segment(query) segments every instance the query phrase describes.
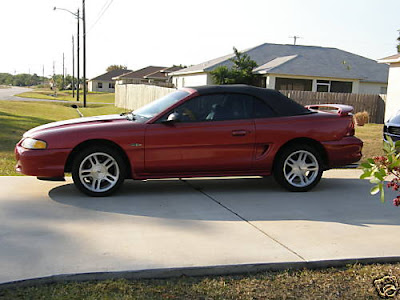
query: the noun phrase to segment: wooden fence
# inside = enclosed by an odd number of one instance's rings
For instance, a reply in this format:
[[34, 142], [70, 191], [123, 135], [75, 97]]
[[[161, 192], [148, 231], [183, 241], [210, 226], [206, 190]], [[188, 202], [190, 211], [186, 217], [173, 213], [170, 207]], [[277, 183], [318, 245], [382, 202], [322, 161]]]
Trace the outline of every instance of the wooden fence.
[[302, 105], [321, 104], [343, 104], [353, 106], [354, 110], [354, 113], [365, 111], [369, 112], [369, 118], [371, 123], [384, 124], [385, 106], [385, 102], [380, 95], [376, 95], [360, 94], [338, 93], [317, 92], [301, 91], [290, 91], [284, 90], [280, 92]]
[[152, 85], [134, 84], [117, 84], [115, 92], [115, 106], [127, 109], [132, 110], [136, 109], [163, 96], [176, 90], [176, 89], [161, 87]]

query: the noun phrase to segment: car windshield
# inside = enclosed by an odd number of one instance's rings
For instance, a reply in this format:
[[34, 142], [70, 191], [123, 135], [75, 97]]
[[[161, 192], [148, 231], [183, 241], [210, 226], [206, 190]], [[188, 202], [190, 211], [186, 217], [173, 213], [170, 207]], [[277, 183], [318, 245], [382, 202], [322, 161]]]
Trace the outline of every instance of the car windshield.
[[189, 95], [189, 92], [185, 91], [176, 91], [154, 101], [134, 111], [133, 112], [134, 115], [144, 117], [149, 119], [155, 116], [166, 109], [184, 98]]
[[393, 116], [390, 118], [389, 122], [392, 123], [400, 124], [400, 111], [396, 111], [398, 112]]

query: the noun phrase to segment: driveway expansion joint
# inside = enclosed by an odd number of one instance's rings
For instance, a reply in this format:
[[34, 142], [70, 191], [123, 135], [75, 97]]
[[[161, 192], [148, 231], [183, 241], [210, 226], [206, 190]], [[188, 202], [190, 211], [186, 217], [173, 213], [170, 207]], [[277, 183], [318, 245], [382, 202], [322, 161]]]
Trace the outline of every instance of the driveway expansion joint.
[[291, 249], [287, 246], [266, 232], [255, 225], [250, 221], [245, 218], [225, 205], [208, 194], [201, 188], [193, 185], [189, 182], [187, 180], [181, 179], [180, 180], [195, 190], [199, 192], [217, 204], [231, 213], [235, 215], [243, 221], [244, 221], [251, 226], [261, 233], [265, 236], [272, 240], [305, 262], [307, 260], [295, 251]]

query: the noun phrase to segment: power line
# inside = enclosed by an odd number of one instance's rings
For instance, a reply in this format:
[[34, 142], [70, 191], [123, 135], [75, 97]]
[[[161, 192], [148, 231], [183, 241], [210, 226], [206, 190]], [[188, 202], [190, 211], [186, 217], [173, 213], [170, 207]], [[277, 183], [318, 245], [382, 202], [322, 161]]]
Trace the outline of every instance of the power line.
[[113, 2], [115, 0], [109, 0], [108, 4], [106, 1], [102, 8], [99, 12], [98, 18], [96, 20], [91, 26], [88, 31], [88, 33], [90, 32], [99, 21], [104, 14], [108, 9]]

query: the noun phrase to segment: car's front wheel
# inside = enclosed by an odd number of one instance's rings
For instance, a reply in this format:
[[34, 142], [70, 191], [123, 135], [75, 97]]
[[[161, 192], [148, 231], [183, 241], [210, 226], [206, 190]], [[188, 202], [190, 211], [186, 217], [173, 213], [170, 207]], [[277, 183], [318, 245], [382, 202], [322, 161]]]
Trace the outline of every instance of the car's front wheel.
[[323, 171], [320, 153], [312, 147], [308, 145], [292, 145], [282, 151], [276, 161], [274, 167], [274, 177], [279, 184], [290, 191], [301, 192], [309, 191], [311, 189], [320, 181]]
[[90, 196], [106, 196], [110, 195], [117, 190], [124, 181], [126, 172], [124, 162], [117, 151], [111, 148], [107, 147], [92, 146], [80, 152], [76, 157], [73, 163], [72, 170], [72, 177], [75, 184], [80, 191]]

